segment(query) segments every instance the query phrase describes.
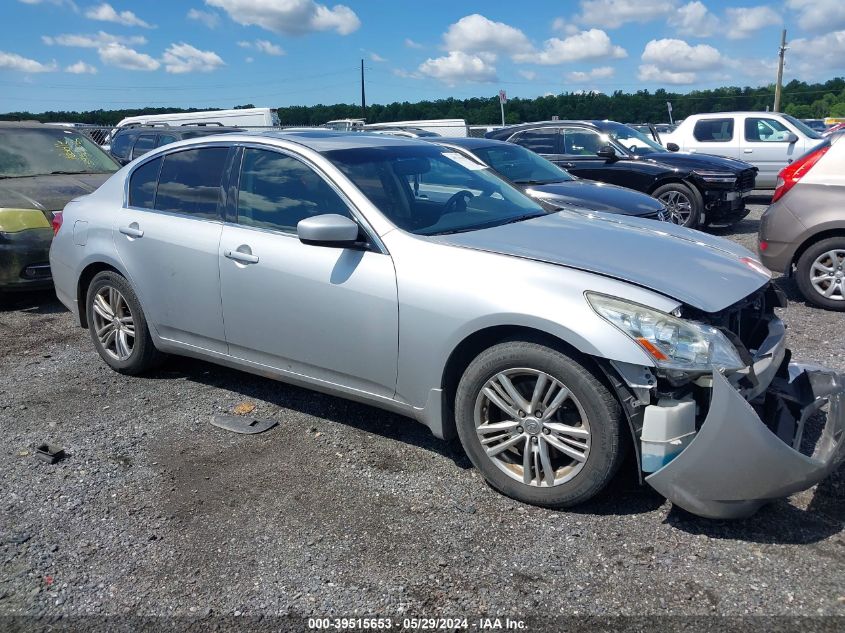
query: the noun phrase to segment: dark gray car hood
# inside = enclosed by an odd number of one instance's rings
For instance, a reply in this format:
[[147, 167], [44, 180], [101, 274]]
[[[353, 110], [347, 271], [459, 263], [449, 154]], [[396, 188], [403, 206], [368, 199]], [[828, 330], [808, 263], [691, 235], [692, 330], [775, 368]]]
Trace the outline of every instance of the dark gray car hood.
[[741, 258], [757, 259], [750, 251], [730, 241], [668, 223], [600, 213], [589, 215], [563, 211], [542, 217], [486, 229], [430, 238], [442, 243], [537, 260], [601, 274], [648, 288], [706, 312], [717, 312], [737, 302], [765, 285], [771, 277], [760, 264], [757, 268], [745, 262]]
[[609, 184], [580, 179], [541, 185], [533, 185], [526, 188], [526, 194], [549, 201], [555, 204], [568, 205], [587, 210], [638, 216], [657, 214], [664, 209], [664, 204], [649, 195], [630, 189]]
[[69, 201], [77, 197], [91, 193], [110, 177], [111, 173], [79, 174], [68, 175], [60, 174], [0, 179], [0, 207], [13, 208], [35, 208], [46, 211], [61, 211]]

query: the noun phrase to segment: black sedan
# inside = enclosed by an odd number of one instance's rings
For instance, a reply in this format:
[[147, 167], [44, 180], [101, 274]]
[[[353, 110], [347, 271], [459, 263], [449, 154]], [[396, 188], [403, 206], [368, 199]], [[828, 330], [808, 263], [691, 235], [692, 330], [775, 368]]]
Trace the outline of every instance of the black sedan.
[[622, 187], [577, 178], [538, 155], [520, 146], [484, 138], [433, 138], [426, 140], [451, 149], [483, 163], [533, 197], [557, 206], [578, 210], [607, 212], [660, 220], [669, 220], [665, 206], [659, 201], [647, 195]]
[[744, 161], [715, 156], [671, 152], [637, 130], [613, 121], [551, 121], [512, 126], [489, 132], [486, 137], [518, 144], [537, 153], [577, 176], [631, 188], [648, 194], [664, 202], [671, 213], [673, 222], [692, 227], [704, 225], [731, 225], [747, 215], [745, 199], [754, 187], [757, 169]]

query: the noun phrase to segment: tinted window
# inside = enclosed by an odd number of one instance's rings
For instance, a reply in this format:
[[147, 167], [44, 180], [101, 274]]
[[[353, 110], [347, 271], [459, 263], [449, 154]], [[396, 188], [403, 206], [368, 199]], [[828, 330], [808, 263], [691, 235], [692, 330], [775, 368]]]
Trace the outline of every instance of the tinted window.
[[137, 140], [133, 148], [132, 157], [134, 159], [146, 153], [155, 147], [155, 134], [143, 134], [138, 136]]
[[338, 214], [350, 216], [347, 207], [340, 197], [324, 179], [311, 168], [298, 160], [275, 152], [247, 148], [244, 152], [238, 195], [238, 224], [294, 232], [299, 221], [316, 215], [327, 214]]
[[475, 149], [474, 153], [487, 164], [510, 180], [520, 184], [526, 184], [572, 180], [569, 174], [537, 154], [517, 145], [509, 144], [503, 144]]
[[146, 163], [135, 169], [131, 176], [129, 190], [129, 206], [143, 208], [152, 209], [154, 204], [157, 182], [161, 165], [161, 158], [157, 158]]
[[128, 158], [133, 136], [129, 134], [118, 134], [112, 141], [110, 149], [111, 153], [122, 160], [126, 160]]
[[607, 140], [602, 138], [597, 132], [585, 129], [566, 129], [564, 132], [564, 154], [568, 155], [583, 156], [595, 156], [598, 150], [602, 147], [609, 144]]
[[696, 122], [693, 133], [695, 140], [702, 142], [727, 142], [733, 140], [734, 123], [733, 119], [725, 118], [727, 119], [710, 119], [700, 120]]
[[785, 126], [777, 120], [769, 118], [752, 118], [750, 117], [745, 119], [745, 140], [755, 142], [787, 142], [791, 131]]
[[156, 145], [158, 147], [172, 143], [176, 142], [177, 138], [172, 135], [159, 134]]
[[537, 153], [541, 153], [552, 154], [557, 153], [557, 130], [553, 128], [542, 128], [544, 129], [528, 130], [519, 134], [515, 141], [518, 144]]
[[215, 147], [181, 151], [166, 155], [163, 162], [155, 202], [155, 210], [169, 211], [213, 219], [218, 217], [217, 208], [220, 197], [222, 175], [229, 148], [219, 148]]

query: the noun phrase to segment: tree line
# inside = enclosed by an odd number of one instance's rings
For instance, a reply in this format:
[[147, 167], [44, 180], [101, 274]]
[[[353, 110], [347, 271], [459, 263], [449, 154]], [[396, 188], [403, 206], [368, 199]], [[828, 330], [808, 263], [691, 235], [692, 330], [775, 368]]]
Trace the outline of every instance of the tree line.
[[[624, 122], [668, 122], [667, 102], [672, 102], [674, 119], [680, 119], [695, 113], [743, 110], [760, 111], [773, 108], [774, 85], [762, 87], [728, 87], [679, 93], [659, 89], [655, 91], [642, 90], [631, 93], [616, 91], [610, 94], [598, 92], [570, 92], [533, 98], [513, 98], [507, 102], [505, 109], [507, 123], [548, 120], [556, 116], [562, 119], [609, 119]], [[498, 96], [463, 99], [446, 98], [441, 100], [368, 105], [365, 118], [371, 123], [421, 119], [462, 118], [470, 125], [496, 124], [501, 119]], [[838, 77], [822, 83], [809, 83], [793, 80], [784, 87], [782, 97], [782, 110], [799, 118], [845, 117], [845, 77]], [[25, 112], [0, 113], [0, 120], [36, 120], [44, 122], [74, 122], [108, 126], [117, 124], [121, 119], [130, 116], [211, 110], [217, 108], [137, 108], [116, 110]], [[333, 119], [358, 118], [363, 115], [359, 104], [318, 104], [311, 106], [290, 106], [277, 108], [282, 125], [319, 125]], [[254, 107], [246, 104], [235, 107]]]

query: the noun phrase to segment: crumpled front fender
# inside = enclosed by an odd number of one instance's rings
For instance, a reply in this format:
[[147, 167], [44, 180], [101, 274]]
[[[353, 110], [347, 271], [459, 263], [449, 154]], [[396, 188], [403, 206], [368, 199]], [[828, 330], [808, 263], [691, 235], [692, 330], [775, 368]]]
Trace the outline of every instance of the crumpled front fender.
[[[845, 376], [823, 369], [807, 369], [792, 363], [789, 367], [789, 380], [773, 383], [766, 394], [767, 401], [766, 412], [777, 418], [770, 421], [774, 431], [763, 422], [752, 407], [720, 372], [714, 372], [710, 409], [696, 436], [687, 448], [667, 465], [646, 478], [649, 484], [673, 503], [693, 513], [708, 518], [728, 519], [749, 517], [767, 502], [809, 488], [823, 479], [843, 461], [845, 453]], [[826, 423], [812, 458], [799, 452], [805, 422], [826, 403], [830, 403]]]

